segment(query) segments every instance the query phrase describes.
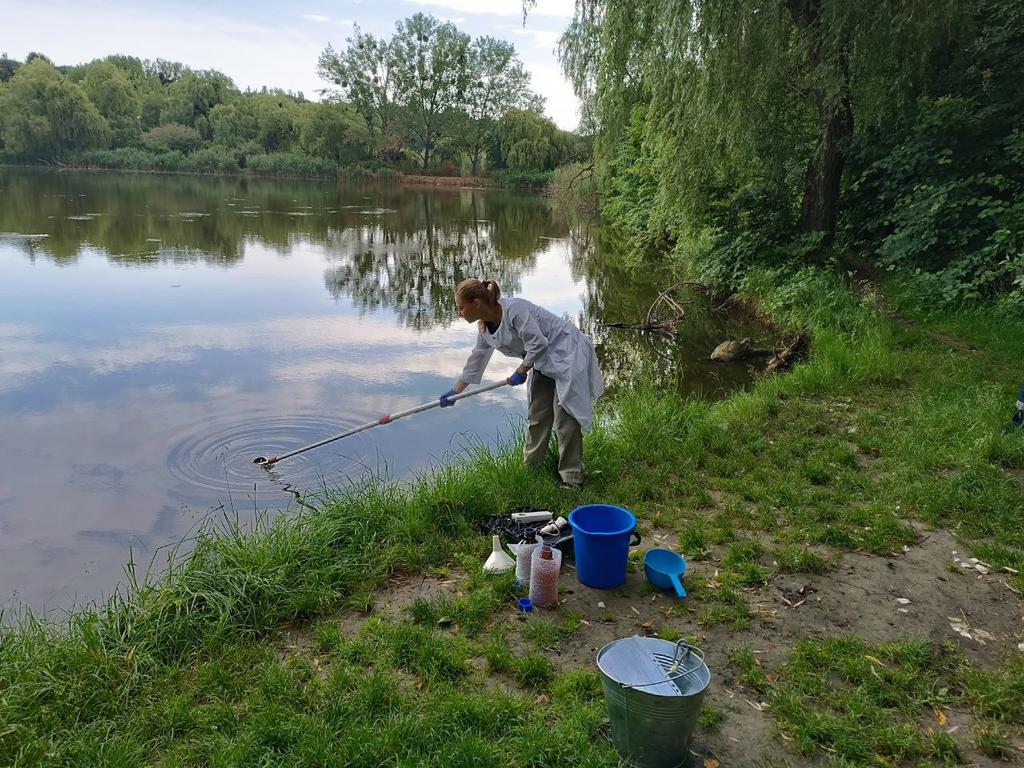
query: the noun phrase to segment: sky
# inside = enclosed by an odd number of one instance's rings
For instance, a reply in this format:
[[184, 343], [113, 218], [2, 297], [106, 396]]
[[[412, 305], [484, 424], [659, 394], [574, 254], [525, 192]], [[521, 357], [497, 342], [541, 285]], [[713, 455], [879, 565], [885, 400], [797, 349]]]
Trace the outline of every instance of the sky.
[[319, 98], [318, 90], [329, 85], [316, 76], [316, 61], [329, 42], [340, 49], [356, 23], [364, 31], [379, 36], [392, 34], [395, 22], [420, 11], [450, 21], [472, 37], [487, 35], [511, 41], [531, 75], [531, 88], [546, 98], [546, 112], [562, 129], [573, 130], [578, 124], [578, 102], [567, 80], [561, 75], [554, 49], [573, 12], [573, 0], [539, 0], [524, 24], [521, 0], [297, 0], [291, 4], [264, 0], [179, 0], [174, 3], [140, 0], [132, 3], [103, 0], [48, 0], [42, 2], [0, 0], [0, 50], [21, 61], [31, 50], [41, 52], [60, 65], [79, 64], [114, 53], [179, 61], [195, 69], [218, 69], [231, 77], [239, 88], [264, 86], [302, 92], [310, 99]]

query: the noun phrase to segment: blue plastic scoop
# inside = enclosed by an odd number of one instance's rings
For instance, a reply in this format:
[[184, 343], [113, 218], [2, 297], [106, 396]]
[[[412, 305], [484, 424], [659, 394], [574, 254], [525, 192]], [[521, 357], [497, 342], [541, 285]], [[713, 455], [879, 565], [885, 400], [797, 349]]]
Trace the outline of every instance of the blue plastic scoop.
[[660, 589], [674, 589], [679, 598], [683, 598], [687, 596], [682, 580], [686, 570], [686, 563], [683, 557], [669, 549], [651, 549], [645, 554], [644, 562], [646, 578], [652, 585]]

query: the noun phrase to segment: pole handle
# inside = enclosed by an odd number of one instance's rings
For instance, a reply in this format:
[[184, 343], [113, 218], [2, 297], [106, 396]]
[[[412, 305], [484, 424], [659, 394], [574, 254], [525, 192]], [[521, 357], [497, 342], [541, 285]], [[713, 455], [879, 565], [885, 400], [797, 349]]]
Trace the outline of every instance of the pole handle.
[[[273, 459], [275, 464], [282, 460], [299, 454], [380, 425], [390, 423], [398, 419], [440, 406], [440, 398], [393, 414], [385, 415], [375, 420], [351, 429], [339, 434], [281, 455]], [[451, 396], [448, 400], [452, 402], [499, 388], [508, 385], [507, 380], [504, 380]]]

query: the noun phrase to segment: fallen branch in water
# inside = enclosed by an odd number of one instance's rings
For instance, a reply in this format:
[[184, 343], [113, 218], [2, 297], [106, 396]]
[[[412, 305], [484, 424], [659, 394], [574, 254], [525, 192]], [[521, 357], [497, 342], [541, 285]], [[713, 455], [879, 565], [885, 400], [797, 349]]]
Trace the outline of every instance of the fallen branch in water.
[[764, 371], [765, 375], [770, 375], [786, 369], [806, 354], [809, 343], [809, 336], [805, 333], [800, 333], [791, 343], [782, 350], [776, 353], [768, 363]]
[[[672, 295], [675, 291], [685, 285], [696, 286], [700, 286], [699, 283], [691, 281], [685, 281], [674, 284], [660, 293], [651, 305], [647, 314], [647, 324], [652, 324], [660, 322], [670, 322], [674, 324], [682, 320], [685, 313], [682, 305], [689, 302], [680, 303], [675, 300]], [[659, 321], [658, 314], [663, 304], [676, 313], [675, 319]]]
[[[683, 320], [685, 316], [684, 305], [689, 302], [678, 300], [672, 295], [676, 290], [685, 285], [700, 285], [699, 283], [684, 281], [673, 285], [659, 293], [648, 309], [645, 322], [639, 323], [617, 322], [604, 323], [605, 327], [656, 333], [671, 338], [675, 337], [677, 330], [676, 325]], [[667, 310], [673, 313], [669, 318], [660, 316]]]

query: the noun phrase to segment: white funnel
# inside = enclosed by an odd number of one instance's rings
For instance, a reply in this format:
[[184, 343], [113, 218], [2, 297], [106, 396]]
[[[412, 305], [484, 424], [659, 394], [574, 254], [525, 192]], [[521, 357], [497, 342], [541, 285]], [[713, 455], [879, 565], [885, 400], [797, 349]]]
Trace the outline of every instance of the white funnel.
[[496, 534], [492, 536], [492, 552], [486, 561], [483, 567], [485, 572], [496, 573], [506, 572], [512, 570], [515, 566], [514, 561], [505, 552], [502, 548], [499, 535]]

